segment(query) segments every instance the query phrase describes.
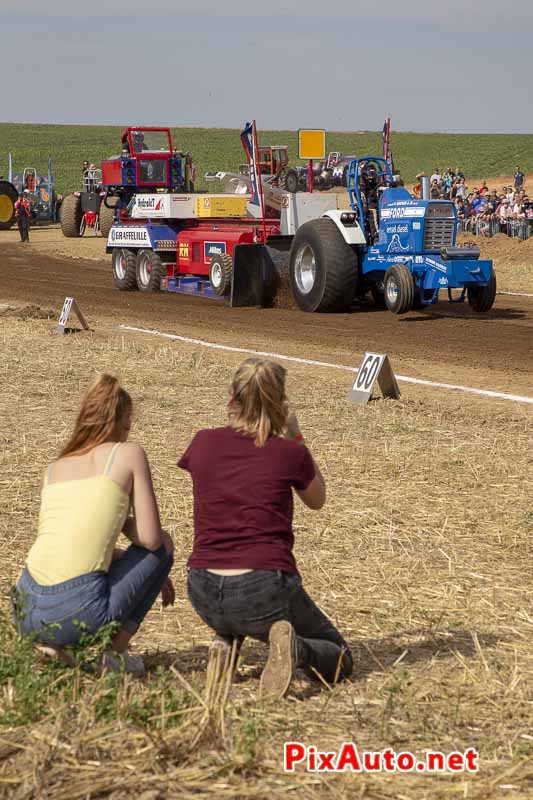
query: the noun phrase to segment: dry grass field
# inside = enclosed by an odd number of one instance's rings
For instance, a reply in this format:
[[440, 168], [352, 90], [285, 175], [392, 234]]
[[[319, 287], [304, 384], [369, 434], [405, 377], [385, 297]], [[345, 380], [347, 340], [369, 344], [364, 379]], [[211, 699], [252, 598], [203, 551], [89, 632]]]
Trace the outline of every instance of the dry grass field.
[[[258, 702], [258, 680], [266, 655], [264, 645], [246, 643], [237, 680], [221, 697], [206, 700], [205, 663], [210, 634], [193, 612], [185, 594], [186, 562], [192, 540], [192, 501], [189, 477], [174, 466], [196, 429], [224, 424], [226, 387], [239, 358], [234, 354], [122, 335], [108, 323], [93, 333], [59, 338], [51, 334], [54, 325], [41, 310], [29, 309], [0, 315], [0, 565], [0, 797], [69, 800], [103, 797], [155, 800], [166, 798], [391, 798], [527, 798], [533, 796], [533, 535], [531, 407], [407, 385], [400, 401], [374, 401], [362, 409], [346, 403], [349, 375], [290, 364], [289, 389], [305, 434], [327, 478], [329, 501], [322, 512], [309, 512], [299, 505], [295, 513], [296, 555], [307, 590], [344, 633], [356, 657], [353, 679], [335, 687], [319, 687], [298, 676], [286, 700], [271, 705]], [[176, 543], [176, 605], [171, 610], [153, 609], [135, 642], [135, 651], [144, 655], [151, 670], [143, 682], [113, 675], [98, 677], [41, 662], [31, 646], [19, 641], [10, 626], [7, 592], [17, 577], [35, 533], [40, 475], [48, 462], [54, 458], [71, 425], [81, 390], [103, 369], [119, 374], [135, 402], [134, 438], [145, 446], [151, 460], [163, 521]], [[411, 750], [420, 757], [430, 748], [448, 752], [475, 747], [481, 755], [478, 775], [343, 775], [330, 778], [298, 769], [290, 776], [282, 770], [282, 742], [295, 738], [326, 750], [352, 740], [361, 749]]]

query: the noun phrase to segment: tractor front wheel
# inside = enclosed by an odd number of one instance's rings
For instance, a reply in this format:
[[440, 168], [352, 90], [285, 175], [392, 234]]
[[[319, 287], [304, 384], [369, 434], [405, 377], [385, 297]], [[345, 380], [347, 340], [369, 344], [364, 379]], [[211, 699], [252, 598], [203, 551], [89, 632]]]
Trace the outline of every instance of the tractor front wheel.
[[136, 275], [136, 255], [134, 251], [121, 248], [114, 248], [112, 255], [112, 271], [115, 284], [119, 290], [126, 291], [135, 291], [138, 289]]
[[489, 282], [483, 286], [467, 288], [467, 296], [469, 305], [475, 312], [482, 313], [491, 309], [494, 303], [496, 294], [496, 277], [494, 271], [493, 271]]
[[409, 269], [402, 264], [393, 264], [386, 270], [384, 281], [384, 295], [387, 308], [394, 314], [403, 314], [408, 312], [413, 308], [415, 289], [415, 285], [413, 277]]
[[334, 312], [348, 309], [352, 303], [356, 294], [358, 271], [357, 254], [345, 240], [334, 222], [327, 218], [319, 218], [303, 224], [294, 237], [290, 253], [290, 280], [293, 297], [301, 310], [311, 312]]
[[140, 291], [147, 292], [159, 292], [161, 287], [161, 280], [166, 274], [166, 268], [158, 254], [149, 249], [142, 249], [138, 251], [136, 262], [136, 275], [137, 285]]
[[213, 256], [211, 259], [209, 277], [210, 283], [213, 290], [218, 296], [225, 296], [229, 294], [231, 289], [233, 269], [233, 262], [232, 257], [226, 254]]

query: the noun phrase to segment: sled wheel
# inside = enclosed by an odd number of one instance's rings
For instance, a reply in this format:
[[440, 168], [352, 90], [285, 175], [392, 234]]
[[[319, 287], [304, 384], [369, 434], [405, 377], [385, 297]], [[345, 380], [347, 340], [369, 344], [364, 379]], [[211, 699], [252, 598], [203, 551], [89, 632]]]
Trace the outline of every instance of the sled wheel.
[[494, 303], [496, 294], [496, 277], [493, 270], [490, 280], [486, 285], [477, 287], [471, 287], [467, 289], [467, 296], [470, 307], [476, 312], [483, 313], [491, 309]]
[[166, 274], [166, 268], [158, 254], [152, 250], [148, 249], [142, 249], [138, 251], [136, 261], [136, 279], [139, 290], [145, 292], [160, 292], [161, 280]]
[[231, 289], [233, 269], [233, 261], [230, 255], [224, 254], [216, 255], [211, 258], [209, 277], [210, 283], [213, 290], [218, 296], [225, 296], [229, 294]]
[[136, 253], [127, 249], [115, 248], [112, 254], [112, 266], [113, 278], [116, 286], [123, 291], [137, 291], [136, 266]]
[[415, 284], [411, 273], [408, 268], [401, 264], [394, 264], [386, 270], [384, 281], [384, 295], [387, 308], [393, 313], [398, 314], [402, 314], [411, 310], [414, 302]]
[[304, 223], [298, 230], [294, 237], [290, 253], [290, 279], [293, 296], [300, 309], [310, 312], [331, 312], [345, 310], [349, 308], [356, 294], [358, 271], [357, 254], [346, 241], [333, 221], [327, 218], [320, 218]]

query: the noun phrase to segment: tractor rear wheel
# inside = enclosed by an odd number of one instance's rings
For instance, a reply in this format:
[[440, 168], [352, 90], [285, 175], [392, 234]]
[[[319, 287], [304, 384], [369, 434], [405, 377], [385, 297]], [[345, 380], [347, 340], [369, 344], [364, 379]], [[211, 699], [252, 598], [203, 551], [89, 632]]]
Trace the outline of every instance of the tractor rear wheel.
[[284, 191], [291, 193], [295, 193], [298, 191], [299, 181], [297, 172], [293, 169], [289, 169], [284, 170], [280, 175], [279, 180], [279, 187]]
[[99, 212], [99, 225], [102, 236], [107, 238], [108, 236], [114, 221], [115, 209], [119, 202], [119, 197], [113, 197], [105, 199], [110, 207], [106, 206], [103, 199], [100, 205]]
[[0, 181], [0, 230], [7, 230], [11, 227], [15, 220], [15, 204], [18, 199], [18, 193], [15, 187], [8, 181]]
[[135, 291], [138, 289], [136, 275], [136, 255], [134, 251], [121, 248], [114, 248], [112, 255], [112, 269], [114, 281], [119, 290], [126, 291]]
[[355, 296], [357, 286], [358, 266], [356, 253], [346, 241], [333, 221], [327, 218], [320, 218], [304, 223], [298, 230], [294, 237], [290, 253], [290, 280], [293, 297], [300, 309], [310, 312], [332, 312], [345, 310], [349, 308]]
[[80, 230], [83, 217], [80, 197], [74, 194], [66, 196], [61, 204], [60, 215], [61, 228], [64, 236], [68, 238], [78, 238], [81, 234]]
[[490, 280], [485, 286], [473, 287], [467, 289], [467, 296], [469, 305], [475, 312], [482, 313], [491, 309], [494, 303], [496, 294], [496, 277], [493, 270]]
[[149, 249], [142, 249], [138, 251], [136, 261], [136, 280], [139, 290], [145, 292], [159, 292], [162, 278], [166, 276], [166, 267], [157, 253]]
[[230, 255], [222, 254], [211, 257], [209, 277], [210, 283], [213, 290], [218, 296], [225, 296], [229, 294], [231, 289], [233, 270], [233, 261]]
[[402, 264], [397, 263], [390, 266], [385, 273], [384, 284], [384, 295], [387, 308], [393, 313], [398, 314], [406, 313], [413, 308], [415, 289], [415, 284], [412, 274], [407, 267]]

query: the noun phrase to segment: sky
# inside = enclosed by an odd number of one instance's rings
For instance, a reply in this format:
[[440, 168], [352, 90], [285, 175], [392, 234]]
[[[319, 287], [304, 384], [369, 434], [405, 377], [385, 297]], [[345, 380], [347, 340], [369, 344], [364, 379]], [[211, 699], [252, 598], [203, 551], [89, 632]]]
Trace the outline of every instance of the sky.
[[238, 128], [246, 119], [255, 118], [262, 129], [325, 128], [329, 130], [380, 130], [386, 115], [391, 117], [393, 130], [480, 133], [527, 133], [533, 131], [533, 0], [342, 0], [271, 0], [267, 3], [250, 0], [63, 0], [0, 0], [0, 69], [4, 79], [0, 101], [0, 122], [172, 125]]

